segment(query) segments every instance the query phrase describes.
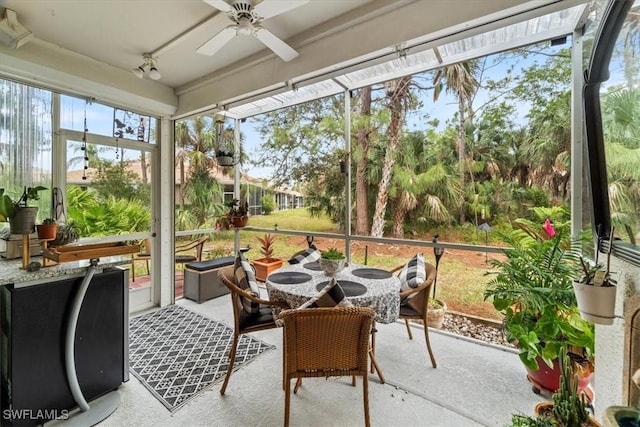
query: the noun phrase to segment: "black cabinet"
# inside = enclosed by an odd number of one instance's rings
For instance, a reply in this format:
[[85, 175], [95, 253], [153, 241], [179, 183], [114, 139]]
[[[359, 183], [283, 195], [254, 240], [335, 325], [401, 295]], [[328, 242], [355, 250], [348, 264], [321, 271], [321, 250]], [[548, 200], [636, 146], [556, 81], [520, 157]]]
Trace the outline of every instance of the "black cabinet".
[[[9, 285], [0, 287], [1, 376], [0, 399], [2, 425], [34, 425], [62, 415], [77, 406], [69, 387], [66, 374], [64, 352], [67, 323], [72, 304], [82, 281], [80, 277], [24, 287]], [[128, 307], [126, 293], [125, 270], [114, 269], [95, 275], [91, 280], [79, 313], [75, 341], [75, 364], [79, 385], [87, 402], [114, 389], [128, 379], [127, 332]]]

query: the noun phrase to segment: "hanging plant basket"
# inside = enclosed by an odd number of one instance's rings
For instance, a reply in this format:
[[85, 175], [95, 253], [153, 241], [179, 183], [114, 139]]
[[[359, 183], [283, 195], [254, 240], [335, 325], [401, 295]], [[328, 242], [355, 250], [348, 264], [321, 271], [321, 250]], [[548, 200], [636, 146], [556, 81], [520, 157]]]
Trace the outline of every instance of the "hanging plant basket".
[[224, 167], [231, 167], [235, 165], [234, 161], [234, 157], [231, 155], [216, 155], [216, 160], [219, 166]]
[[34, 232], [38, 207], [15, 207], [15, 211], [13, 216], [9, 218], [10, 226], [10, 232], [13, 234], [30, 234]]
[[246, 225], [248, 221], [248, 216], [231, 216], [231, 221], [234, 227], [238, 228], [246, 226]]
[[613, 324], [615, 307], [616, 293], [616, 286], [595, 286], [595, 285], [573, 282], [573, 287], [581, 317], [586, 320], [591, 322], [605, 325], [609, 325]]

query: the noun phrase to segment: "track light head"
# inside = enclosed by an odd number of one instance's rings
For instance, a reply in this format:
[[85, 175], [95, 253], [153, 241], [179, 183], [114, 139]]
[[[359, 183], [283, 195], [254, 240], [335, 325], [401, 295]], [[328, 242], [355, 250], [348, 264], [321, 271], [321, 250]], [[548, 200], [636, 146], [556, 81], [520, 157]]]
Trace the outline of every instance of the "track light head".
[[149, 71], [149, 77], [153, 80], [158, 80], [161, 78], [161, 74], [160, 73], [155, 66], [151, 66], [150, 70]]
[[144, 70], [144, 65], [142, 65], [132, 70], [132, 72], [137, 78], [142, 79], [144, 76], [145, 68]]

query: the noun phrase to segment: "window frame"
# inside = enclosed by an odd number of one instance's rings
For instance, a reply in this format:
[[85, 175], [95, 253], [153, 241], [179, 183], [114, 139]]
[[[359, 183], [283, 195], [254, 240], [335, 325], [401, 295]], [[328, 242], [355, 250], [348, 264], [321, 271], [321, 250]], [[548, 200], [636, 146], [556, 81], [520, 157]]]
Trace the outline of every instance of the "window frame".
[[587, 146], [592, 203], [591, 207], [593, 231], [599, 251], [606, 252], [611, 247], [614, 255], [636, 266], [640, 266], [640, 248], [635, 244], [614, 239], [610, 242], [611, 226], [611, 217], [605, 147], [600, 96], [600, 90], [601, 84], [609, 79], [609, 67], [614, 48], [622, 27], [635, 0], [610, 0], [606, 7], [601, 24], [596, 34], [593, 48], [587, 70], [585, 72], [585, 81], [583, 86], [586, 140]]

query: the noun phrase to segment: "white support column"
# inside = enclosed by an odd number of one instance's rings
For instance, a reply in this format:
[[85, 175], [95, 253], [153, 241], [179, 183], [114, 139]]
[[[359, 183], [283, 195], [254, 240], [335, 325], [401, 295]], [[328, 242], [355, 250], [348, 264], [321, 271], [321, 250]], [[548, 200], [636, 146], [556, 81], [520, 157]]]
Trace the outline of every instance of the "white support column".
[[571, 151], [570, 155], [571, 161], [570, 181], [571, 201], [571, 234], [572, 240], [578, 238], [582, 230], [583, 192], [584, 135], [583, 81], [583, 53], [582, 26], [573, 31], [572, 42], [572, 87], [571, 110]]
[[350, 90], [346, 89], [344, 92], [345, 122], [345, 149], [347, 152], [345, 172], [345, 193], [345, 201], [346, 205], [345, 214], [345, 245], [347, 261], [351, 262], [351, 254], [350, 250], [351, 244], [351, 180], [350, 176], [351, 164], [351, 125], [350, 121], [351, 101]]
[[174, 200], [175, 192], [174, 137], [174, 121], [163, 116], [159, 123], [160, 134], [157, 142], [159, 146], [159, 159], [153, 159], [152, 166], [153, 170], [152, 174], [156, 184], [153, 188], [152, 201], [152, 216], [153, 220], [152, 231], [156, 236], [154, 240], [155, 244], [153, 248], [155, 252], [152, 256], [152, 264], [154, 282], [153, 303], [162, 307], [175, 303], [175, 205]]
[[[235, 162], [234, 171], [234, 198], [241, 200], [240, 177], [241, 173], [240, 158], [240, 120], [235, 118], [234, 137], [234, 164]], [[236, 228], [234, 231], [234, 252], [237, 254], [240, 247], [240, 239], [239, 230]]]
[[[60, 102], [60, 95], [56, 93], [52, 93], [52, 148], [52, 188], [58, 188], [58, 195], [66, 199], [66, 174], [67, 168], [66, 164], [67, 158], [67, 143], [66, 138], [61, 137], [60, 126], [60, 113], [61, 109]], [[62, 218], [57, 217], [56, 206], [52, 206], [52, 216], [59, 222]], [[64, 200], [64, 222], [68, 222], [66, 200]], [[56, 201], [60, 203], [61, 199]]]

